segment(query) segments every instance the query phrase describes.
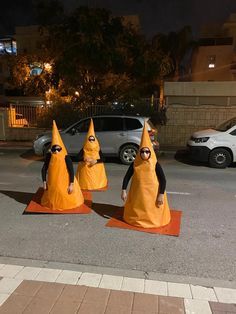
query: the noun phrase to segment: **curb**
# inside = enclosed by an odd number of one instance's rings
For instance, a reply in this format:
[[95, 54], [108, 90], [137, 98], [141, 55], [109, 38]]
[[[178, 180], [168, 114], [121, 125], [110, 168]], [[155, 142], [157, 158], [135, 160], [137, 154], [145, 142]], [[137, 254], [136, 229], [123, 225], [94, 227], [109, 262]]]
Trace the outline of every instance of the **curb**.
[[122, 269], [109, 267], [98, 266], [94, 265], [76, 264], [51, 261], [34, 260], [34, 259], [7, 257], [0, 257], [0, 264], [8, 264], [25, 266], [32, 267], [37, 267], [55, 269], [60, 269], [74, 271], [105, 274], [108, 275], [121, 276], [141, 279], [156, 280], [160, 281], [180, 283], [187, 284], [198, 285], [206, 287], [216, 287], [236, 289], [236, 281], [230, 281], [218, 279], [210, 278], [202, 278], [182, 275], [168, 274], [164, 273], [152, 272], [137, 270]]
[[0, 149], [20, 149], [29, 148], [33, 148], [33, 146], [32, 142], [6, 142], [0, 141]]

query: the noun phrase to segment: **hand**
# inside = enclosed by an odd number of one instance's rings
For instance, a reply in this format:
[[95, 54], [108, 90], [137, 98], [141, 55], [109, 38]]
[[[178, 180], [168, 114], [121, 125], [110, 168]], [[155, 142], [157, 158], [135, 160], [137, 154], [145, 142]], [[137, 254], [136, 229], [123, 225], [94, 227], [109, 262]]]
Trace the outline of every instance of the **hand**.
[[90, 159], [89, 165], [92, 166], [96, 164], [97, 162], [97, 160], [95, 159]]
[[47, 190], [47, 182], [45, 181], [43, 181], [43, 189], [46, 190]]
[[70, 184], [67, 190], [69, 195], [70, 194], [73, 192], [73, 183], [70, 183]]
[[91, 164], [90, 163], [92, 159], [90, 158], [84, 158], [84, 162], [87, 164]]
[[121, 195], [121, 199], [125, 202], [127, 198], [127, 194], [126, 190], [122, 190]]
[[164, 194], [159, 194], [157, 200], [157, 205], [158, 207], [162, 205], [163, 205], [164, 201]]

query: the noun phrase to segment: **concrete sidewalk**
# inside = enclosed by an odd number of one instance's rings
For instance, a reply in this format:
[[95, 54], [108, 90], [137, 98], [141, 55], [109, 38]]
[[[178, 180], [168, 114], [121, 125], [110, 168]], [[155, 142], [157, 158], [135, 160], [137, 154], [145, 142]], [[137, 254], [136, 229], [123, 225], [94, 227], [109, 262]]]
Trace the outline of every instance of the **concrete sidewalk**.
[[154, 314], [178, 314], [182, 313], [193, 314], [231, 314], [236, 313], [236, 289], [217, 287], [208, 287], [184, 283], [169, 282], [121, 276], [109, 275], [102, 273], [98, 273], [74, 271], [66, 269], [59, 269], [8, 264], [0, 264], [0, 314], [5, 313], [9, 314], [22, 313], [45, 314], [50, 313], [59, 314], [63, 313], [68, 314], [72, 313], [97, 314], [103, 313], [118, 314], [139, 314], [143, 313]]
[[31, 148], [33, 146], [32, 142], [28, 141], [0, 141], [0, 149], [3, 148]]

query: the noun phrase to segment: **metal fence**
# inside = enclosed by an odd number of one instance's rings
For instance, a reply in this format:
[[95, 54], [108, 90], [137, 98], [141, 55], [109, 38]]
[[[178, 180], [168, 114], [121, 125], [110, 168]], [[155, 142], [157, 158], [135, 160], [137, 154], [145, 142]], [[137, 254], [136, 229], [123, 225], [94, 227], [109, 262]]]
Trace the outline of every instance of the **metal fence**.
[[[158, 111], [158, 102], [155, 98], [152, 103], [149, 98], [145, 99], [142, 99], [142, 104], [141, 106], [129, 104], [98, 105], [86, 106], [82, 106], [73, 110], [73, 117], [75, 114], [79, 121], [79, 119], [97, 115], [108, 114], [145, 114], [145, 112]], [[41, 106], [21, 104], [10, 104], [8, 111], [8, 123], [9, 127], [37, 127], [39, 119], [46, 114], [51, 108], [45, 106]]]
[[151, 113], [152, 112], [158, 112], [159, 108], [159, 103], [155, 102], [154, 104], [150, 103], [150, 98], [149, 100], [144, 99], [142, 104], [136, 105], [129, 104], [111, 105], [96, 105], [85, 107], [82, 108], [77, 111], [79, 116], [82, 118], [84, 118], [97, 115], [110, 114], [129, 114], [133, 115], [134, 114], [147, 115]]

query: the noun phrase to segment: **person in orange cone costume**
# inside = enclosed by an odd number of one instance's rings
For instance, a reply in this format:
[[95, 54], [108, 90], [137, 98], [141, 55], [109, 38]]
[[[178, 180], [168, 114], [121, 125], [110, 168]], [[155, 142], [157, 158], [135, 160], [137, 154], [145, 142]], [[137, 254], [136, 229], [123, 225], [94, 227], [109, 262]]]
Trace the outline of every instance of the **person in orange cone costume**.
[[[56, 125], [55, 121], [53, 121], [51, 153], [47, 153], [48, 162], [44, 164], [42, 171], [42, 177], [44, 171], [45, 173], [43, 180], [44, 192], [41, 199], [41, 205], [48, 208], [63, 211], [76, 208], [84, 204], [84, 199], [81, 190], [77, 181], [74, 177], [73, 165], [62, 140]], [[46, 183], [46, 178], [47, 166], [48, 168], [48, 179]]]
[[[165, 189], [165, 185], [166, 183], [163, 171], [157, 160], [147, 129], [146, 122], [143, 129], [142, 137], [138, 153], [137, 154], [134, 163], [130, 165], [123, 182], [121, 197], [125, 201], [123, 220], [129, 224], [137, 227], [148, 228], [157, 228], [169, 224], [171, 217]], [[129, 180], [132, 175], [132, 179], [130, 189], [127, 198], [126, 188]], [[160, 180], [162, 183], [162, 187], [159, 183]]]
[[83, 148], [79, 153], [79, 161], [76, 176], [79, 182], [79, 184], [82, 190], [96, 190], [105, 189], [107, 186], [107, 178], [103, 161], [101, 157], [102, 154], [99, 143], [95, 135], [93, 120], [91, 118], [89, 129], [85, 141]]

